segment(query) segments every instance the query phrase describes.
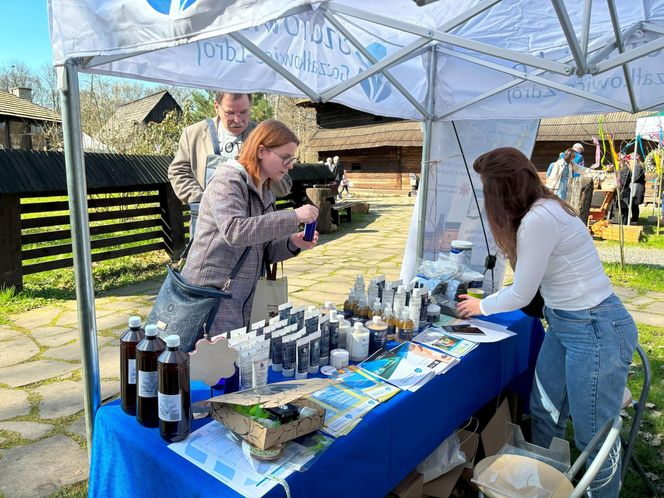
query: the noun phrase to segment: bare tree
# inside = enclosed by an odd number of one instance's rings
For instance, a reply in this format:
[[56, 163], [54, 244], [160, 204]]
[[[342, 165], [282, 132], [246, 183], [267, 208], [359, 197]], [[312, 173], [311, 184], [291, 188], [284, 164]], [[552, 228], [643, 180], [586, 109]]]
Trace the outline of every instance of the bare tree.
[[308, 145], [313, 135], [317, 131], [316, 114], [315, 109], [297, 104], [305, 101], [303, 99], [278, 95], [272, 95], [268, 97], [274, 113], [274, 118], [286, 123], [298, 137], [300, 140], [300, 144], [298, 153], [300, 161], [305, 162], [316, 162], [318, 157], [316, 151], [310, 149]]

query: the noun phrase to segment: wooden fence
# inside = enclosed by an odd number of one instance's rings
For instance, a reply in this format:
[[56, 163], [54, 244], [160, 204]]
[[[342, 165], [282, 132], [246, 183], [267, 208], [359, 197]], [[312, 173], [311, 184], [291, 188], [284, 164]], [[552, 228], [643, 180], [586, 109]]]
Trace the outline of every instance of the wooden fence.
[[[93, 262], [163, 250], [171, 257], [180, 253], [186, 242], [188, 214], [167, 182], [150, 186], [126, 187], [90, 191], [88, 197], [88, 211]], [[0, 260], [0, 286], [22, 288], [24, 275], [73, 266], [69, 210], [68, 202], [54, 197], [33, 197], [17, 194], [5, 194], [0, 197], [0, 245], [6, 249]]]

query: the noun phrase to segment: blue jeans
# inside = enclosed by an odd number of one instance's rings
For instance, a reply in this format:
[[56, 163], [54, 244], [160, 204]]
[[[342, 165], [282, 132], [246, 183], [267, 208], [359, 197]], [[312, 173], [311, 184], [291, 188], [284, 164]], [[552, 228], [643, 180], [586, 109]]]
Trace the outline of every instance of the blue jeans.
[[[632, 359], [638, 336], [636, 325], [618, 297], [612, 295], [596, 306], [582, 311], [565, 311], [545, 307], [544, 311], [548, 324], [548, 329], [536, 363], [535, 378], [530, 401], [532, 420], [532, 438], [534, 444], [548, 448], [553, 437], [564, 438], [566, 422], [570, 415], [573, 421], [575, 444], [579, 450], [583, 450], [593, 437], [608, 420], [619, 414], [621, 407], [628, 369]], [[609, 484], [592, 493], [593, 497], [618, 497], [620, 467]], [[595, 479], [600, 480], [610, 475], [610, 462], [607, 460]]]

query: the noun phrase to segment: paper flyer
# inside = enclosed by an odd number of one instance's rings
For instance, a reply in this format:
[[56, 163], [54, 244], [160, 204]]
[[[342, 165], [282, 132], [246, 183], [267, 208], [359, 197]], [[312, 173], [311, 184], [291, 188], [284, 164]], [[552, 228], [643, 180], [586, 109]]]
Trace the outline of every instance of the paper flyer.
[[430, 328], [417, 335], [413, 341], [435, 349], [457, 358], [462, 357], [477, 347], [477, 343], [448, 335], [435, 328]]
[[334, 437], [344, 436], [357, 425], [364, 415], [374, 408], [379, 405], [379, 402], [361, 392], [340, 384], [336, 384], [317, 391], [307, 396], [308, 399], [315, 402], [325, 409], [325, 422], [322, 431]]
[[275, 462], [259, 462], [254, 460], [250, 463], [244, 455], [240, 444], [230, 436], [230, 430], [216, 421], [212, 421], [194, 432], [185, 440], [167, 445], [170, 449], [244, 496], [252, 498], [258, 498], [263, 496], [280, 481], [290, 475], [294, 470]]
[[361, 368], [367, 372], [380, 378], [400, 388], [415, 391], [436, 375], [445, 372], [460, 361], [456, 358], [411, 342], [405, 342], [391, 350], [378, 352], [360, 364]]
[[370, 375], [358, 368], [340, 375], [337, 378], [341, 380], [343, 384], [360, 391], [366, 395], [380, 402], [385, 402], [393, 397], [401, 391], [399, 388]]

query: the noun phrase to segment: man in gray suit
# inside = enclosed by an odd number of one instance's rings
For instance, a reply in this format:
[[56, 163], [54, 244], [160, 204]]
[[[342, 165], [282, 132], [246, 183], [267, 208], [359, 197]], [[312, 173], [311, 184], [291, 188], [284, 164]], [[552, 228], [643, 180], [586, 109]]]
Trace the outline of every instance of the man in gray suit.
[[[191, 216], [190, 227], [190, 237], [193, 237], [200, 202], [205, 188], [212, 178], [217, 166], [237, 157], [246, 138], [257, 124], [249, 119], [252, 99], [250, 94], [216, 92], [214, 106], [216, 114], [215, 118], [206, 119], [185, 128], [181, 136], [176, 154], [169, 168], [169, 178], [176, 194], [183, 203], [189, 204]], [[277, 197], [287, 196], [293, 183], [287, 174], [281, 182], [273, 184], [272, 189]]]

